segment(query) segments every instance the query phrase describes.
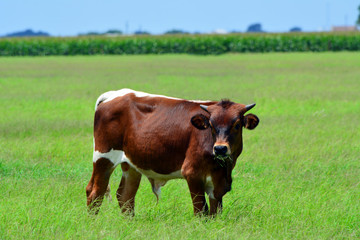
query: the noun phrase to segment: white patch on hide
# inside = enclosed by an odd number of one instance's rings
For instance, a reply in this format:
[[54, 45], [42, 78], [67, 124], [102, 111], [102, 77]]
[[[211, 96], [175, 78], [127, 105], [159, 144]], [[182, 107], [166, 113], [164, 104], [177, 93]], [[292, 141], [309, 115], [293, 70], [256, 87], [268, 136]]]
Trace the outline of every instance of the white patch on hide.
[[108, 152], [104, 153], [102, 153], [98, 151], [94, 151], [93, 156], [93, 162], [95, 163], [98, 159], [103, 158], [105, 158], [109, 160], [114, 164], [114, 168], [121, 163], [125, 162], [127, 163], [136, 170], [140, 173], [146, 176], [146, 177], [154, 179], [156, 181], [165, 181], [165, 184], [169, 179], [183, 178], [183, 177], [180, 170], [175, 171], [168, 174], [164, 174], [156, 173], [155, 171], [151, 170], [146, 170], [139, 168], [133, 163], [131, 161], [122, 150], [116, 150], [112, 149]]
[[[97, 100], [95, 106], [95, 111], [100, 103], [101, 102], [108, 102], [118, 97], [125, 96], [126, 94], [133, 93], [135, 94], [135, 96], [140, 98], [143, 97], [159, 97], [168, 99], [179, 100], [185, 100], [178, 98], [170, 97], [163, 95], [151, 94], [139, 91], [137, 91], [130, 89], [125, 88], [120, 90], [115, 91], [111, 91], [103, 93]], [[205, 100], [206, 101], [200, 100], [187, 100], [187, 101], [199, 103], [204, 103], [209, 102], [211, 101]]]
[[214, 185], [212, 179], [212, 177], [211, 176], [207, 176], [206, 178], [205, 187], [205, 191], [208, 195], [210, 197], [208, 198], [215, 199], [213, 191], [214, 191]]

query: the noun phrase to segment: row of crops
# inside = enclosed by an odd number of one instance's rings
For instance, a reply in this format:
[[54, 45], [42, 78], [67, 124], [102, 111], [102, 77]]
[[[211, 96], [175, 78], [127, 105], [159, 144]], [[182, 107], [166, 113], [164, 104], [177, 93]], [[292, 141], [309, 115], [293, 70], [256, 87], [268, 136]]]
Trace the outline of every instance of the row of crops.
[[233, 53], [256, 52], [297, 52], [312, 51], [316, 52], [327, 51], [360, 51], [360, 32], [338, 34], [330, 33], [310, 33], [276, 34], [245, 34], [211, 35], [151, 36], [97, 37], [79, 37], [57, 38], [51, 37], [35, 38], [6, 38], [0, 39], [0, 56], [27, 56], [60, 55], [84, 55], [107, 54], [154, 54], [177, 53], [200, 54], [204, 55], [213, 54]]

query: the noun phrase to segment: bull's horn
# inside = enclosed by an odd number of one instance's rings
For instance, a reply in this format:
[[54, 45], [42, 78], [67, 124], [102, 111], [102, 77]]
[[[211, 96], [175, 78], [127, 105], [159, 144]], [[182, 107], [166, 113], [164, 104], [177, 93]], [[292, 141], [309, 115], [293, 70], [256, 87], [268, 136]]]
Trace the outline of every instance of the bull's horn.
[[248, 111], [253, 108], [256, 104], [257, 103], [253, 103], [253, 104], [246, 105], [245, 107], [246, 111]]
[[208, 112], [208, 106], [204, 105], [201, 105], [200, 103], [200, 107], [207, 112]]

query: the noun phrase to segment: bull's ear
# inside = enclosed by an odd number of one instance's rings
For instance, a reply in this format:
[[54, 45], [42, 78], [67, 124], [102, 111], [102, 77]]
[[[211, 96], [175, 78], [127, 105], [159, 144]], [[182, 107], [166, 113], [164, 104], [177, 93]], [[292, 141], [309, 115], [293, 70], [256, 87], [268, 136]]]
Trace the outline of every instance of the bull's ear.
[[259, 123], [260, 120], [259, 119], [256, 115], [252, 114], [248, 114], [244, 116], [244, 127], [250, 130], [251, 130], [255, 128], [256, 128]]
[[202, 114], [198, 114], [194, 116], [191, 119], [191, 123], [197, 128], [201, 130], [207, 129], [208, 128], [210, 124], [209, 123], [209, 119], [205, 116]]

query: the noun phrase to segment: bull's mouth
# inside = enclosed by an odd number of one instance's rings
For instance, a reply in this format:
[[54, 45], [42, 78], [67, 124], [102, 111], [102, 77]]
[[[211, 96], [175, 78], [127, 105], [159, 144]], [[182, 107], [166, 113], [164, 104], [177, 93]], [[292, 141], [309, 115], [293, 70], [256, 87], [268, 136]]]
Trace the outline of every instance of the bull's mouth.
[[220, 160], [223, 160], [224, 161], [232, 157], [231, 156], [231, 155], [226, 154], [222, 155], [224, 154], [215, 154], [214, 157]]
[[225, 166], [223, 165], [227, 162], [231, 162], [233, 161], [232, 156], [227, 154], [225, 155], [218, 155], [220, 154], [216, 155], [215, 153], [214, 158], [221, 166]]

